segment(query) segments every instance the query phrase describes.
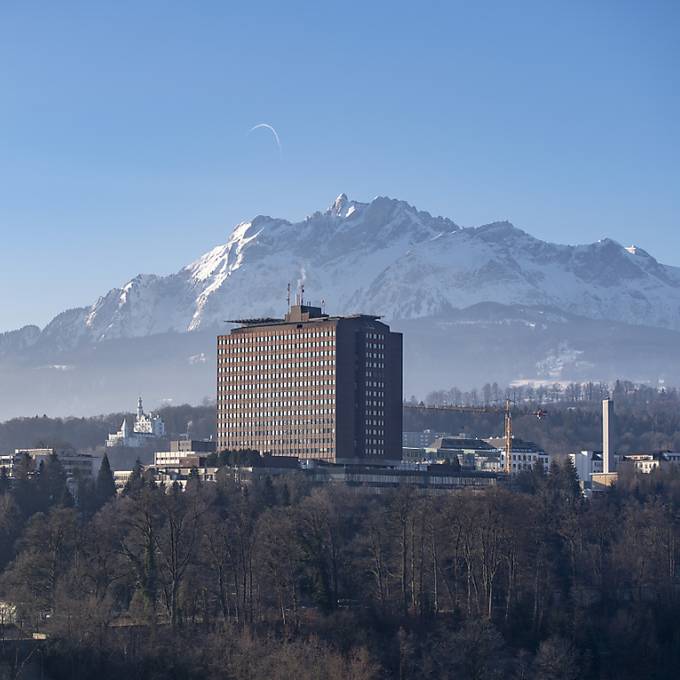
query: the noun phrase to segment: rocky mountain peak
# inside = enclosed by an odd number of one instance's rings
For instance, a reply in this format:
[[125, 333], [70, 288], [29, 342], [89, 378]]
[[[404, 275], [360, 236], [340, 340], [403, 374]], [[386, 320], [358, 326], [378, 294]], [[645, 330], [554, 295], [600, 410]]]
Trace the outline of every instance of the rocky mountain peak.
[[680, 329], [680, 270], [657, 263], [651, 256], [631, 257], [645, 251], [626, 249], [608, 238], [590, 245], [566, 246], [541, 241], [505, 221], [462, 229], [451, 220], [426, 213], [401, 200], [380, 196], [367, 203], [356, 202], [342, 192], [324, 214], [318, 211], [299, 223], [262, 216], [235, 226], [228, 239], [176, 273], [165, 277], [145, 275], [107, 293], [91, 306], [61, 314], [43, 330], [42, 337], [63, 347], [115, 338], [134, 338], [160, 333], [219, 328], [224, 318], [282, 314], [281, 290], [304, 271], [308, 288], [336, 313], [379, 313], [390, 319], [409, 319], [449, 314], [453, 310], [488, 302], [504, 305], [542, 305], [588, 317]]

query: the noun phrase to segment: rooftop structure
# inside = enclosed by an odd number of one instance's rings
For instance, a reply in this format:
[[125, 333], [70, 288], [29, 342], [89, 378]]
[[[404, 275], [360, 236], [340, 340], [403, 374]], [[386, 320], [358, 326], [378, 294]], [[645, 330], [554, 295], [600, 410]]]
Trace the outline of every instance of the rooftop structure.
[[402, 432], [402, 446], [408, 448], [418, 448], [430, 446], [437, 438], [452, 436], [445, 432], [438, 432], [427, 428], [426, 430], [414, 432]]
[[154, 466], [158, 468], [163, 467], [183, 466], [191, 468], [203, 465], [207, 456], [216, 451], [215, 442], [211, 441], [191, 440], [174, 440], [170, 442], [170, 451], [159, 451], [154, 454]]

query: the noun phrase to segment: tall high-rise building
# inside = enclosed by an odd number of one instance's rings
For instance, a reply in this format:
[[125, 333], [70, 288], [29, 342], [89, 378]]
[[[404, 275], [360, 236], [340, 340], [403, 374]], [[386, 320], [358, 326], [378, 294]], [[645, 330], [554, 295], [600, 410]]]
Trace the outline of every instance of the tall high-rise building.
[[251, 319], [237, 321], [241, 326], [218, 338], [217, 374], [217, 450], [253, 449], [265, 453], [335, 461], [339, 459], [401, 459], [402, 419], [402, 337], [372, 315], [330, 316], [317, 307], [297, 303], [290, 308], [284, 319]]

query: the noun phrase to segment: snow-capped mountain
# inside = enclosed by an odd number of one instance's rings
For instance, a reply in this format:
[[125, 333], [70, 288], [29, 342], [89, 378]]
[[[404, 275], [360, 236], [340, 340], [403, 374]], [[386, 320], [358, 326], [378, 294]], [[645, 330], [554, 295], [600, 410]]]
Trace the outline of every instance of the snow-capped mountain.
[[308, 301], [319, 303], [323, 298], [333, 313], [363, 312], [380, 314], [391, 320], [440, 315], [481, 302], [549, 306], [588, 317], [680, 329], [680, 269], [660, 264], [641, 248], [626, 248], [609, 239], [578, 246], [557, 245], [536, 239], [505, 221], [474, 228], [461, 228], [449, 219], [431, 216], [402, 201], [379, 197], [368, 203], [353, 201], [342, 193], [325, 212], [316, 212], [300, 223], [260, 216], [236, 226], [226, 242], [170, 276], [140, 275], [97, 300], [90, 308], [71, 309], [57, 316], [36, 338], [28, 332], [26, 342], [47, 341], [53, 347], [68, 349], [87, 342], [217, 328], [225, 319], [262, 315], [282, 315], [286, 304], [286, 285], [304, 282]]
[[505, 222], [466, 228], [387, 197], [364, 203], [350, 200], [343, 194], [324, 212], [316, 212], [299, 223], [262, 216], [236, 226], [225, 242], [170, 276], [140, 275], [98, 299], [91, 307], [66, 310], [41, 330], [34, 325], [0, 335], [0, 419], [28, 413], [92, 414], [118, 410], [142, 392], [150, 403], [195, 401], [214, 396], [215, 335], [227, 319], [284, 315], [288, 282], [294, 290], [304, 282], [306, 301], [318, 304], [324, 298], [329, 313], [379, 313], [404, 335], [404, 394], [424, 396], [431, 389], [469, 388], [488, 381], [537, 380], [611, 380], [619, 378], [680, 385], [680, 269], [660, 264], [642, 249], [605, 239], [589, 245], [569, 246], [543, 242]]

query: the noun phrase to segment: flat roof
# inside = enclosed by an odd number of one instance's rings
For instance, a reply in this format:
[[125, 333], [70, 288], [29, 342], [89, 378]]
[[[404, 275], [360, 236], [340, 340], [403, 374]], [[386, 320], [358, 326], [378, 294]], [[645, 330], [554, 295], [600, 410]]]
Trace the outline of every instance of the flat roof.
[[268, 317], [247, 319], [239, 319], [225, 320], [224, 323], [230, 323], [241, 324], [242, 328], [261, 326], [297, 325], [302, 324], [309, 324], [338, 321], [348, 319], [361, 319], [371, 321], [377, 321], [381, 319], [382, 315], [358, 314], [343, 316], [338, 315], [334, 316], [325, 315], [302, 320], [288, 320], [281, 318], [272, 318]]

